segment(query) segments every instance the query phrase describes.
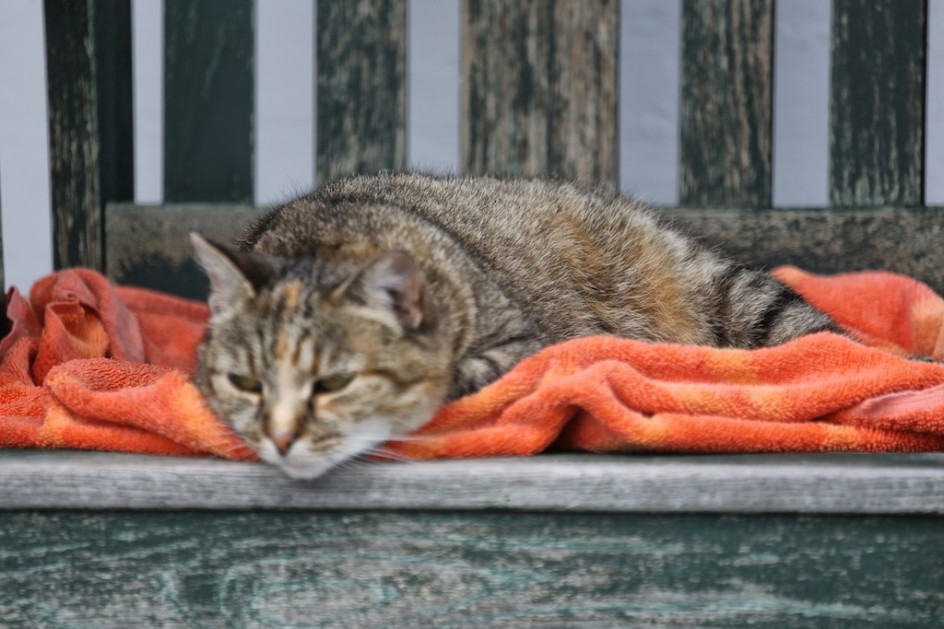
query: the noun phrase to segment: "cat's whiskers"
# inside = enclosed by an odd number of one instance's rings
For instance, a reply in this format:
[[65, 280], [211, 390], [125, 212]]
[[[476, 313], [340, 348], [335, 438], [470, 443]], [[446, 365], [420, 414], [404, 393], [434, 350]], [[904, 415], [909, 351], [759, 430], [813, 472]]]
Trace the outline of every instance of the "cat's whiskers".
[[362, 469], [370, 466], [376, 461], [372, 461], [361, 454], [357, 454], [346, 459], [336, 464], [332, 469], [338, 469], [351, 468]]
[[423, 440], [427, 437], [416, 435], [403, 435], [401, 436], [388, 436], [386, 441], [391, 442], [401, 442], [405, 443], [414, 442], [418, 442]]
[[365, 451], [361, 456], [366, 461], [402, 461], [407, 460], [403, 457], [399, 457], [393, 453], [376, 450], [369, 451]]
[[234, 442], [228, 439], [221, 438], [214, 440], [204, 440], [197, 446], [191, 446], [197, 449], [209, 453], [213, 455], [231, 459], [237, 454], [243, 454], [254, 451], [252, 447], [248, 444], [243, 442]]

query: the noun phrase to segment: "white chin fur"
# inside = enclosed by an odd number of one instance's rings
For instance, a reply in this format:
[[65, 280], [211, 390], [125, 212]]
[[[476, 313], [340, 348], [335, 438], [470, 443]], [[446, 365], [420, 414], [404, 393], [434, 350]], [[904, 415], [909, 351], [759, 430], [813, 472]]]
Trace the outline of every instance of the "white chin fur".
[[[340, 447], [327, 453], [314, 451], [308, 441], [304, 438], [298, 440], [289, 449], [284, 457], [280, 454], [272, 441], [266, 438], [262, 441], [258, 453], [262, 460], [277, 467], [290, 477], [297, 479], [314, 479], [324, 474], [334, 467], [385, 442], [391, 435], [391, 420], [385, 419], [360, 420], [352, 434], [346, 435]], [[428, 408], [419, 408], [413, 422], [402, 422], [402, 424], [418, 428], [431, 418], [437, 407], [434, 399], [430, 399]]]
[[294, 479], [314, 479], [324, 474], [335, 465], [338, 461], [320, 459], [310, 459], [303, 461], [295, 461], [288, 459], [284, 459], [274, 464], [287, 475]]
[[359, 447], [355, 447], [349, 442], [341, 450], [327, 454], [314, 452], [307, 448], [307, 444], [303, 439], [292, 445], [284, 456], [279, 453], [271, 440], [266, 439], [262, 443], [258, 454], [263, 461], [277, 467], [290, 477], [296, 479], [314, 479], [324, 474], [335, 466], [369, 449], [381, 441], [373, 443], [360, 443]]

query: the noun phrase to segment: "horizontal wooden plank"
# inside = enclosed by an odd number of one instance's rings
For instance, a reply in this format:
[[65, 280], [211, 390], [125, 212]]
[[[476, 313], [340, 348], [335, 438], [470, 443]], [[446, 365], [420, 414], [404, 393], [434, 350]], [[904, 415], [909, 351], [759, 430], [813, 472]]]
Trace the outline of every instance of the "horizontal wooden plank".
[[[921, 280], [944, 294], [944, 208], [883, 208], [858, 210], [790, 209], [751, 210], [666, 208], [660, 212], [663, 217], [749, 265], [769, 268], [781, 264], [793, 264], [811, 271], [828, 273], [870, 269], [892, 270]], [[264, 211], [245, 206], [173, 205], [156, 207], [119, 204], [107, 208], [108, 276], [115, 281], [146, 286], [196, 298], [206, 297], [206, 283], [193, 261], [188, 232], [197, 229], [224, 241], [233, 241], [249, 223]]]
[[208, 291], [208, 283], [195, 261], [188, 235], [192, 231], [198, 231], [221, 242], [233, 243], [248, 225], [262, 214], [263, 210], [241, 205], [193, 205], [141, 206], [119, 204], [108, 206], [106, 224], [107, 252], [106, 275], [114, 282], [146, 287], [196, 299], [205, 299]]
[[522, 458], [363, 464], [345, 467], [315, 481], [292, 481], [270, 466], [214, 460], [81, 452], [8, 451], [0, 460], [0, 509], [47, 509], [70, 508], [107, 509], [244, 509], [261, 508], [335, 510], [417, 509], [421, 510], [496, 509], [535, 511], [645, 512], [944, 514], [944, 454], [703, 456], [642, 456], [550, 455]]
[[937, 627], [944, 611], [944, 530], [938, 517], [761, 516], [487, 513], [121, 512], [88, 512], [0, 513], [0, 616], [4, 627], [167, 627], [644, 627], [909, 627]]
[[769, 268], [782, 264], [792, 264], [811, 271], [826, 273], [874, 269], [895, 271], [923, 281], [940, 293], [944, 293], [944, 208], [806, 209], [777, 209], [757, 210], [709, 209], [665, 209], [664, 215], [710, 244], [719, 245], [722, 250], [748, 265]]

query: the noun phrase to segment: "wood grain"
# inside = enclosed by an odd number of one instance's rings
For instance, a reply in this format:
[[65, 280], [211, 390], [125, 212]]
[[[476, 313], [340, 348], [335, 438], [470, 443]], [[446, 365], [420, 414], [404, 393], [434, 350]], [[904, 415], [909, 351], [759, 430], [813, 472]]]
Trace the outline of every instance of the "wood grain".
[[[661, 210], [664, 218], [748, 265], [770, 268], [779, 264], [794, 264], [809, 270], [826, 273], [871, 269], [891, 270], [917, 278], [944, 294], [944, 249], [940, 245], [944, 236], [944, 208], [874, 208], [827, 211], [820, 208], [741, 211], [737, 209], [672, 209]], [[169, 205], [161, 208], [115, 204], [107, 209], [108, 274], [113, 280], [144, 285], [194, 297], [205, 297], [205, 283], [195, 265], [191, 267], [192, 253], [187, 234], [193, 228], [230, 242], [263, 210], [253, 210], [245, 206], [199, 206]]]
[[773, 0], [683, 0], [680, 133], [681, 153], [680, 176], [680, 204], [687, 206], [769, 207], [771, 203], [772, 160]]
[[99, 121], [98, 131], [100, 195], [103, 205], [112, 202], [129, 202], [134, 200], [133, 100], [132, 79], [131, 0], [95, 0], [89, 4], [93, 9], [94, 57], [95, 64], [97, 117]]
[[54, 267], [59, 268], [74, 266], [102, 268], [103, 256], [103, 207], [99, 176], [99, 125], [94, 63], [92, 25], [95, 2], [61, 2], [46, 0], [44, 7], [46, 47], [47, 97], [49, 125], [49, 152], [52, 210]]
[[107, 207], [106, 235], [108, 244], [106, 274], [113, 282], [146, 287], [196, 299], [205, 299], [208, 293], [208, 284], [205, 275], [196, 263], [188, 233], [194, 230], [223, 243], [233, 244], [248, 225], [262, 214], [264, 210], [244, 206], [224, 205], [190, 205], [140, 206], [117, 204]]
[[254, 4], [252, 0], [164, 0], [164, 199], [173, 202], [250, 202], [253, 197], [253, 133], [254, 91], [253, 68], [254, 50], [252, 21]]
[[507, 0], [466, 0], [462, 6], [462, 39], [461, 152], [464, 171], [477, 174], [550, 175], [574, 179], [590, 185], [603, 181], [615, 184], [617, 169], [617, 71], [619, 3], [614, 0], [573, 1], [564, 0], [524, 3]]
[[780, 264], [792, 264], [811, 271], [826, 273], [863, 270], [890, 270], [919, 279], [944, 295], [944, 208], [886, 208], [856, 209], [811, 208], [807, 209], [775, 209], [747, 211], [735, 209], [667, 209], [664, 216], [683, 226], [691, 233], [745, 264], [769, 269]]
[[830, 201], [835, 206], [918, 205], [922, 202], [924, 169], [925, 42], [926, 3], [921, 1], [881, 0], [834, 0], [833, 7], [830, 127]]
[[0, 612], [5, 627], [278, 627], [607, 627], [624, 626], [935, 627], [944, 612], [944, 532], [940, 518], [884, 518], [757, 516], [682, 516], [562, 513], [470, 513], [136, 512], [76, 512], [8, 513], [0, 515]]
[[613, 512], [944, 514], [944, 454], [703, 456], [643, 456], [545, 455], [529, 458], [430, 461], [404, 464], [382, 463], [343, 468], [313, 481], [292, 481], [273, 467], [260, 464], [108, 453], [8, 451], [0, 461], [0, 510], [73, 508], [196, 509], [241, 509], [254, 508], [340, 510], [487, 510]]
[[406, 0], [355, 0], [346, 2], [318, 2], [316, 47], [317, 69], [316, 171], [318, 183], [346, 174], [404, 169], [406, 160]]

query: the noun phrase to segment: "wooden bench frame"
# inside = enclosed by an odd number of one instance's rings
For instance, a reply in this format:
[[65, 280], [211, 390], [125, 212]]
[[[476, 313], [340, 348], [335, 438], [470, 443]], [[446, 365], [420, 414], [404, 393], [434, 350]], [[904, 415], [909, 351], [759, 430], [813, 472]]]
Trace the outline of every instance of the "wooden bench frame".
[[845, 625], [932, 626], [944, 610], [940, 587], [944, 576], [944, 454], [693, 456], [542, 455], [533, 458], [365, 464], [345, 467], [317, 481], [294, 481], [261, 464], [103, 453], [23, 451], [0, 457], [0, 572], [3, 595], [0, 606], [6, 626], [251, 626], [520, 626], [743, 625], [754, 621], [796, 627]]
[[[930, 626], [944, 616], [944, 454], [693, 456], [544, 455], [528, 459], [351, 465], [315, 482], [290, 481], [266, 466], [218, 461], [72, 452], [5, 452], [0, 458], [0, 621], [4, 626], [375, 626], [382, 623], [423, 626], [587, 626], [776, 623], [781, 626]], [[926, 20], [926, 3], [833, 1], [846, 26], [833, 32], [833, 78], [830, 209], [771, 209], [772, 0], [683, 1], [682, 206], [666, 213], [753, 264], [795, 263], [818, 272], [877, 267], [906, 272], [944, 291], [944, 210], [922, 207], [921, 141], [924, 45], [913, 37]], [[89, 266], [106, 271], [110, 278], [199, 296], [205, 289], [191, 261], [184, 232], [194, 227], [226, 238], [259, 210], [242, 205], [251, 199], [245, 181], [231, 189], [195, 191], [180, 183], [167, 183], [166, 205], [153, 209], [132, 204], [130, 1], [45, 2], [56, 267]], [[391, 0], [373, 22], [357, 12], [358, 3], [318, 3], [319, 90], [332, 98], [319, 106], [319, 174], [323, 179], [337, 168], [394, 169], [403, 167], [404, 43], [406, 0]], [[580, 90], [558, 84], [553, 68], [522, 68], [522, 57], [502, 65], [503, 76], [488, 84], [486, 56], [531, 18], [525, 5], [489, 0], [464, 4], [463, 168], [468, 172], [556, 173], [614, 181], [616, 155], [552, 138], [552, 155], [526, 135], [500, 136], [508, 116], [553, 116], [538, 97], [490, 118], [474, 108], [472, 84], [506, 96], [521, 72], [547, 72], [546, 97], [562, 107], [583, 111], [589, 98], [599, 108], [594, 137], [617, 137], [613, 64], [585, 69]], [[618, 2], [598, 0], [548, 31], [585, 45], [612, 40]], [[342, 83], [353, 61], [329, 35], [342, 26], [371, 44], [399, 81]], [[206, 2], [194, 9], [200, 28], [250, 32], [252, 0], [231, 0], [231, 6]], [[368, 99], [389, 117], [382, 130], [360, 125], [341, 104], [354, 97]], [[869, 132], [894, 159], [872, 164], [849, 140]], [[174, 111], [186, 111], [187, 68], [180, 66], [169, 91]], [[240, 114], [231, 140], [244, 158], [252, 132]], [[560, 65], [561, 39], [538, 37], [539, 50]], [[183, 0], [167, 0], [169, 23], [182, 24], [188, 9]], [[245, 102], [247, 85], [239, 81], [219, 102]], [[169, 39], [168, 58], [186, 58], [188, 41]], [[222, 63], [242, 64], [250, 53], [242, 43]], [[849, 95], [859, 86], [882, 96], [875, 104]], [[885, 95], [890, 76], [902, 78], [905, 90]], [[862, 62], [861, 45], [880, 51], [879, 61]], [[751, 174], [738, 171], [745, 155], [754, 156]], [[891, 32], [878, 28], [892, 12], [897, 19]], [[220, 104], [211, 100], [193, 105], [206, 112]], [[723, 69], [739, 67], [741, 84]]]

